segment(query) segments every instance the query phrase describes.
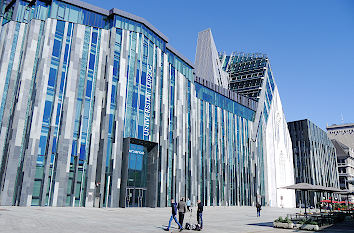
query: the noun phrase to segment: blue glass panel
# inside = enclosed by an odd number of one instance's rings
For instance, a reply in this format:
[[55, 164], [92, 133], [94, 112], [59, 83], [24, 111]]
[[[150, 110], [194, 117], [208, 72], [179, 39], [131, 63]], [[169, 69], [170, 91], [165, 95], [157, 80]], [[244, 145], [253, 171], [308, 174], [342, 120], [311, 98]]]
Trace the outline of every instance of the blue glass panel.
[[80, 160], [85, 160], [86, 156], [86, 148], [84, 144], [83, 143], [80, 147]]
[[116, 86], [114, 85], [112, 85], [111, 101], [111, 104], [115, 104], [116, 94]]
[[111, 134], [112, 133], [113, 125], [113, 116], [111, 113], [109, 116], [109, 126], [108, 133]]
[[90, 15], [88, 11], [84, 10], [83, 11], [83, 24], [86, 25], [90, 25], [89, 22], [90, 24], [89, 20], [89, 17]]
[[68, 54], [69, 47], [69, 44], [66, 44], [64, 54], [64, 60], [66, 63], [69, 52]]
[[139, 70], [137, 70], [136, 75], [136, 83], [139, 83]]
[[59, 33], [63, 34], [64, 33], [65, 23], [64, 21], [57, 20], [59, 21], [57, 21], [56, 32]]
[[134, 91], [132, 98], [132, 107], [136, 109], [137, 107], [138, 98], [138, 94], [135, 92]]
[[56, 57], [59, 57], [60, 56], [61, 42], [62, 41], [60, 41], [56, 39], [55, 38], [53, 46], [53, 50], [52, 55]]
[[142, 139], [143, 137], [143, 126], [139, 125], [138, 126], [138, 138]]
[[58, 125], [61, 111], [61, 103], [58, 103], [56, 117], [56, 125]]
[[87, 80], [86, 92], [86, 96], [89, 97], [91, 97], [92, 87], [92, 81], [91, 80]]
[[58, 11], [57, 15], [58, 19], [64, 19], [65, 9], [65, 5], [64, 4], [60, 4], [58, 7]]
[[93, 32], [92, 35], [92, 39], [91, 43], [97, 44], [97, 39], [98, 33], [97, 32]]
[[87, 24], [94, 26], [95, 26], [95, 15], [90, 12], [89, 15], [90, 13], [89, 23]]
[[43, 118], [43, 122], [47, 123], [48, 125], [50, 120], [51, 114], [52, 102], [47, 100], [45, 103], [44, 113]]
[[72, 147], [72, 155], [76, 155], [77, 153], [77, 141], [75, 140], [73, 140]]
[[[71, 36], [71, 32], [73, 24], [71, 23], [68, 24], [67, 36]], [[76, 22], [75, 20], [74, 22]]]
[[94, 70], [95, 59], [95, 55], [94, 54], [90, 54], [89, 63], [89, 69]]
[[129, 164], [128, 168], [131, 169], [133, 169], [134, 170], [136, 166], [136, 154], [132, 153], [130, 153], [129, 156]]
[[53, 68], [50, 68], [49, 75], [48, 84], [49, 86], [54, 87], [55, 85], [56, 80], [56, 76], [57, 70]]
[[143, 166], [143, 155], [141, 154], [137, 154], [136, 157], [136, 170], [137, 170], [141, 171]]
[[45, 155], [46, 145], [47, 141], [47, 137], [45, 136], [40, 136], [39, 147], [39, 155]]
[[64, 88], [65, 74], [65, 70], [64, 72], [63, 70], [61, 79], [60, 84], [60, 91], [63, 92]]
[[140, 100], [139, 109], [144, 110], [145, 104], [145, 99], [144, 95], [140, 95]]
[[[213, 91], [203, 86], [198, 83], [195, 83], [196, 94], [198, 99], [204, 100], [216, 106], [231, 112], [246, 119], [254, 121], [253, 120], [255, 113], [254, 111], [232, 100], [225, 97], [220, 94]], [[173, 88], [171, 88], [171, 100], [173, 97]]]
[[143, 71], [141, 77], [141, 83], [142, 85], [146, 85], [146, 72]]
[[119, 62], [116, 60], [114, 61], [113, 70], [113, 75], [116, 76], [118, 75]]
[[81, 11], [74, 6], [71, 6], [70, 9], [69, 18], [68, 20], [72, 22], [79, 22], [79, 12]]

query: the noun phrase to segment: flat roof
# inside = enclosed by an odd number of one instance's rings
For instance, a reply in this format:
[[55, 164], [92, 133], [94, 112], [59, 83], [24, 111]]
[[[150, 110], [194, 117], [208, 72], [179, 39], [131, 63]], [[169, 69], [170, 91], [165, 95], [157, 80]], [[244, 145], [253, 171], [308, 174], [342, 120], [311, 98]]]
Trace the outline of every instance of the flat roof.
[[168, 43], [168, 37], [161, 32], [145, 19], [143, 18], [130, 13], [119, 9], [113, 8], [111, 10], [107, 10], [93, 5], [79, 0], [59, 0], [59, 1], [67, 3], [82, 8], [107, 16], [114, 14], [114, 15], [118, 15], [131, 20], [135, 21], [144, 25], [156, 34], [162, 39], [166, 42], [166, 48], [168, 49], [177, 56], [194, 69], [194, 64], [170, 45]]
[[329, 130], [336, 129], [350, 128], [354, 127], [354, 123], [345, 123], [347, 124], [342, 124], [338, 125], [336, 124], [329, 126], [325, 127], [328, 129], [326, 130], [331, 129]]

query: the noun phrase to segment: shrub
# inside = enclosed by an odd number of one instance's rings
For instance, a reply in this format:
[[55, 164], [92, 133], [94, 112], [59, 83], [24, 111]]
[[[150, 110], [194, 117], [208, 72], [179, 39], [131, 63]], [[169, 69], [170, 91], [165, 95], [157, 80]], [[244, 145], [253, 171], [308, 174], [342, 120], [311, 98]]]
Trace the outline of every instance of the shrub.
[[291, 223], [291, 221], [287, 216], [284, 220], [282, 217], [280, 217], [276, 219], [275, 222], [286, 223]]
[[303, 225], [307, 224], [312, 225], [317, 225], [319, 224], [311, 219], [304, 219], [298, 222]]

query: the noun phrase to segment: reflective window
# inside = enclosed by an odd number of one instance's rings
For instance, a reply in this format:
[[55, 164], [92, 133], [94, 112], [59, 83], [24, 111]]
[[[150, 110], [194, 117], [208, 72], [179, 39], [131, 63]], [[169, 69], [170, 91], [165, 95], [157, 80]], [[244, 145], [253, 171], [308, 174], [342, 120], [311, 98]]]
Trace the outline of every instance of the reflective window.
[[101, 14], [84, 9], [65, 3], [59, 1], [53, 0], [52, 4], [51, 5], [52, 7], [50, 15], [51, 18], [56, 18], [62, 20], [68, 21], [70, 22], [82, 24], [94, 27], [103, 28], [107, 28], [109, 25], [109, 21], [106, 16], [102, 15]]
[[56, 39], [54, 41], [52, 55], [56, 57], [59, 57], [60, 55], [61, 45], [61, 41], [60, 41]]
[[[249, 120], [253, 121], [253, 120], [255, 113], [254, 111], [228, 98], [205, 87], [200, 84], [195, 82], [195, 86], [197, 98], [204, 100], [216, 106], [226, 110], [237, 115]], [[172, 90], [170, 94], [173, 94]]]
[[50, 68], [48, 83], [48, 85], [53, 87], [55, 86], [56, 78], [56, 69], [52, 68]]
[[44, 113], [43, 118], [43, 122], [49, 124], [49, 123], [51, 116], [52, 102], [50, 101], [45, 101]]

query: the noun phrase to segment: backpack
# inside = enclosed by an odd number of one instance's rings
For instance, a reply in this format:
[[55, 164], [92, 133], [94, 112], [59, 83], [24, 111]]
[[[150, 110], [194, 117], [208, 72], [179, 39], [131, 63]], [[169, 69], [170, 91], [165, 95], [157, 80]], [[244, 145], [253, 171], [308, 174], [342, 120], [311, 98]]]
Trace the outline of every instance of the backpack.
[[188, 223], [185, 224], [185, 229], [187, 230], [191, 230], [191, 225]]
[[197, 231], [201, 231], [201, 228], [199, 224], [196, 224], [193, 230]]

